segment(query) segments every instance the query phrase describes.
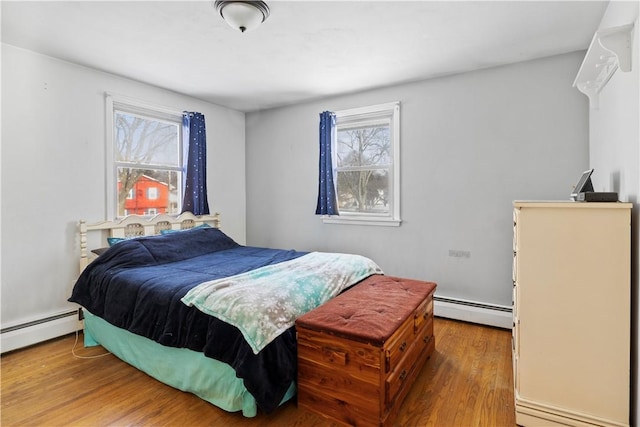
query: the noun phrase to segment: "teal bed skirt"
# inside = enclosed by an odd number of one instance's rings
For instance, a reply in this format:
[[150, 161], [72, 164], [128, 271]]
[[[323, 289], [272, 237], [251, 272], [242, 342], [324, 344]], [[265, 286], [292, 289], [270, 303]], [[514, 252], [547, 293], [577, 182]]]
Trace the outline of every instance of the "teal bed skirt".
[[[182, 348], [167, 347], [146, 338], [116, 327], [99, 317], [84, 310], [84, 343], [86, 347], [101, 345], [122, 360], [164, 383], [180, 390], [192, 393], [220, 408], [229, 412], [241, 411], [245, 417], [253, 417], [257, 415], [257, 405], [255, 399], [244, 387], [242, 379], [235, 376], [235, 371], [228, 364], [206, 357], [202, 353]], [[296, 389], [295, 383], [292, 383], [281, 403], [288, 401], [295, 395]]]

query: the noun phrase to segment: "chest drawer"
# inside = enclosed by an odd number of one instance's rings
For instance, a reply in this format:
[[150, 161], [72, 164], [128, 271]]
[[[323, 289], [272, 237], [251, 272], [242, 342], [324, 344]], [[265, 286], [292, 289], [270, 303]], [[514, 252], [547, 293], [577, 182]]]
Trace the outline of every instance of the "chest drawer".
[[392, 337], [385, 347], [385, 372], [389, 373], [397, 369], [398, 364], [409, 351], [409, 347], [414, 340], [414, 333], [413, 316], [406, 321], [398, 330], [396, 334]]
[[418, 373], [415, 371], [421, 367], [420, 358], [433, 352], [435, 345], [433, 333], [433, 318], [431, 317], [422, 322], [420, 329], [414, 334], [410, 346], [406, 350], [403, 356], [398, 362], [393, 371], [389, 374], [385, 380], [385, 404], [391, 405], [397, 397], [399, 392], [403, 389], [408, 378], [412, 378]]
[[395, 370], [389, 374], [385, 380], [385, 405], [389, 406], [393, 403], [399, 392], [405, 384], [410, 375], [413, 374], [414, 366], [420, 352], [424, 346], [419, 343], [414, 341], [406, 350], [404, 356], [398, 363]]
[[414, 331], [417, 332], [425, 323], [425, 322], [433, 317], [433, 299], [428, 299], [422, 303], [420, 307], [416, 311], [414, 317]]
[[415, 340], [425, 346], [429, 346], [434, 339], [433, 322], [433, 317], [430, 317], [422, 324], [420, 329], [416, 333]]

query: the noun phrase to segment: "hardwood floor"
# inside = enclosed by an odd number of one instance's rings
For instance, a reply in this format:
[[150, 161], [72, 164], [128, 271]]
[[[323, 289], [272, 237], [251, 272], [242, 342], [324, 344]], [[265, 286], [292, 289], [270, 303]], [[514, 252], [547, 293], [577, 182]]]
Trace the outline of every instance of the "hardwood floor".
[[[335, 425], [321, 418], [297, 408], [295, 402], [289, 402], [270, 415], [260, 414], [254, 418], [244, 418], [240, 413], [227, 413], [196, 397], [164, 385], [111, 355], [92, 359], [77, 359], [71, 353], [76, 336], [69, 336], [3, 355], [1, 359], [1, 410], [0, 423], [3, 427], [16, 426], [172, 426], [279, 426], [329, 427]], [[436, 351], [421, 372], [404, 403], [394, 425], [411, 427], [434, 426], [442, 427], [473, 426], [515, 426], [511, 353], [511, 331], [444, 319], [435, 318]], [[75, 354], [91, 356], [106, 352], [102, 347], [84, 348], [79, 344]]]

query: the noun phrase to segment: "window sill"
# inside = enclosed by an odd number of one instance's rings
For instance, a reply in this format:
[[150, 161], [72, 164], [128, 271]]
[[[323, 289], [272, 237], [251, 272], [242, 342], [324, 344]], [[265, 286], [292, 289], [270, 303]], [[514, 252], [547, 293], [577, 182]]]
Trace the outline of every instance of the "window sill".
[[359, 225], [378, 226], [384, 226], [397, 227], [403, 222], [399, 219], [385, 218], [367, 218], [359, 217], [337, 216], [323, 216], [322, 219], [325, 224]]

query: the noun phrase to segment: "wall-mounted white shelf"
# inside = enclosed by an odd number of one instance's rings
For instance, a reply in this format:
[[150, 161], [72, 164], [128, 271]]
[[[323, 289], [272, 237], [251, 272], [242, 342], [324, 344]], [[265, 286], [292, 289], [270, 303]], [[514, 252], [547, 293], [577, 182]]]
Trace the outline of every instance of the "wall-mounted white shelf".
[[599, 105], [599, 93], [617, 69], [628, 73], [631, 69], [631, 50], [633, 23], [621, 26], [605, 29], [596, 32], [573, 84], [576, 88], [589, 97], [590, 106], [597, 109]]

